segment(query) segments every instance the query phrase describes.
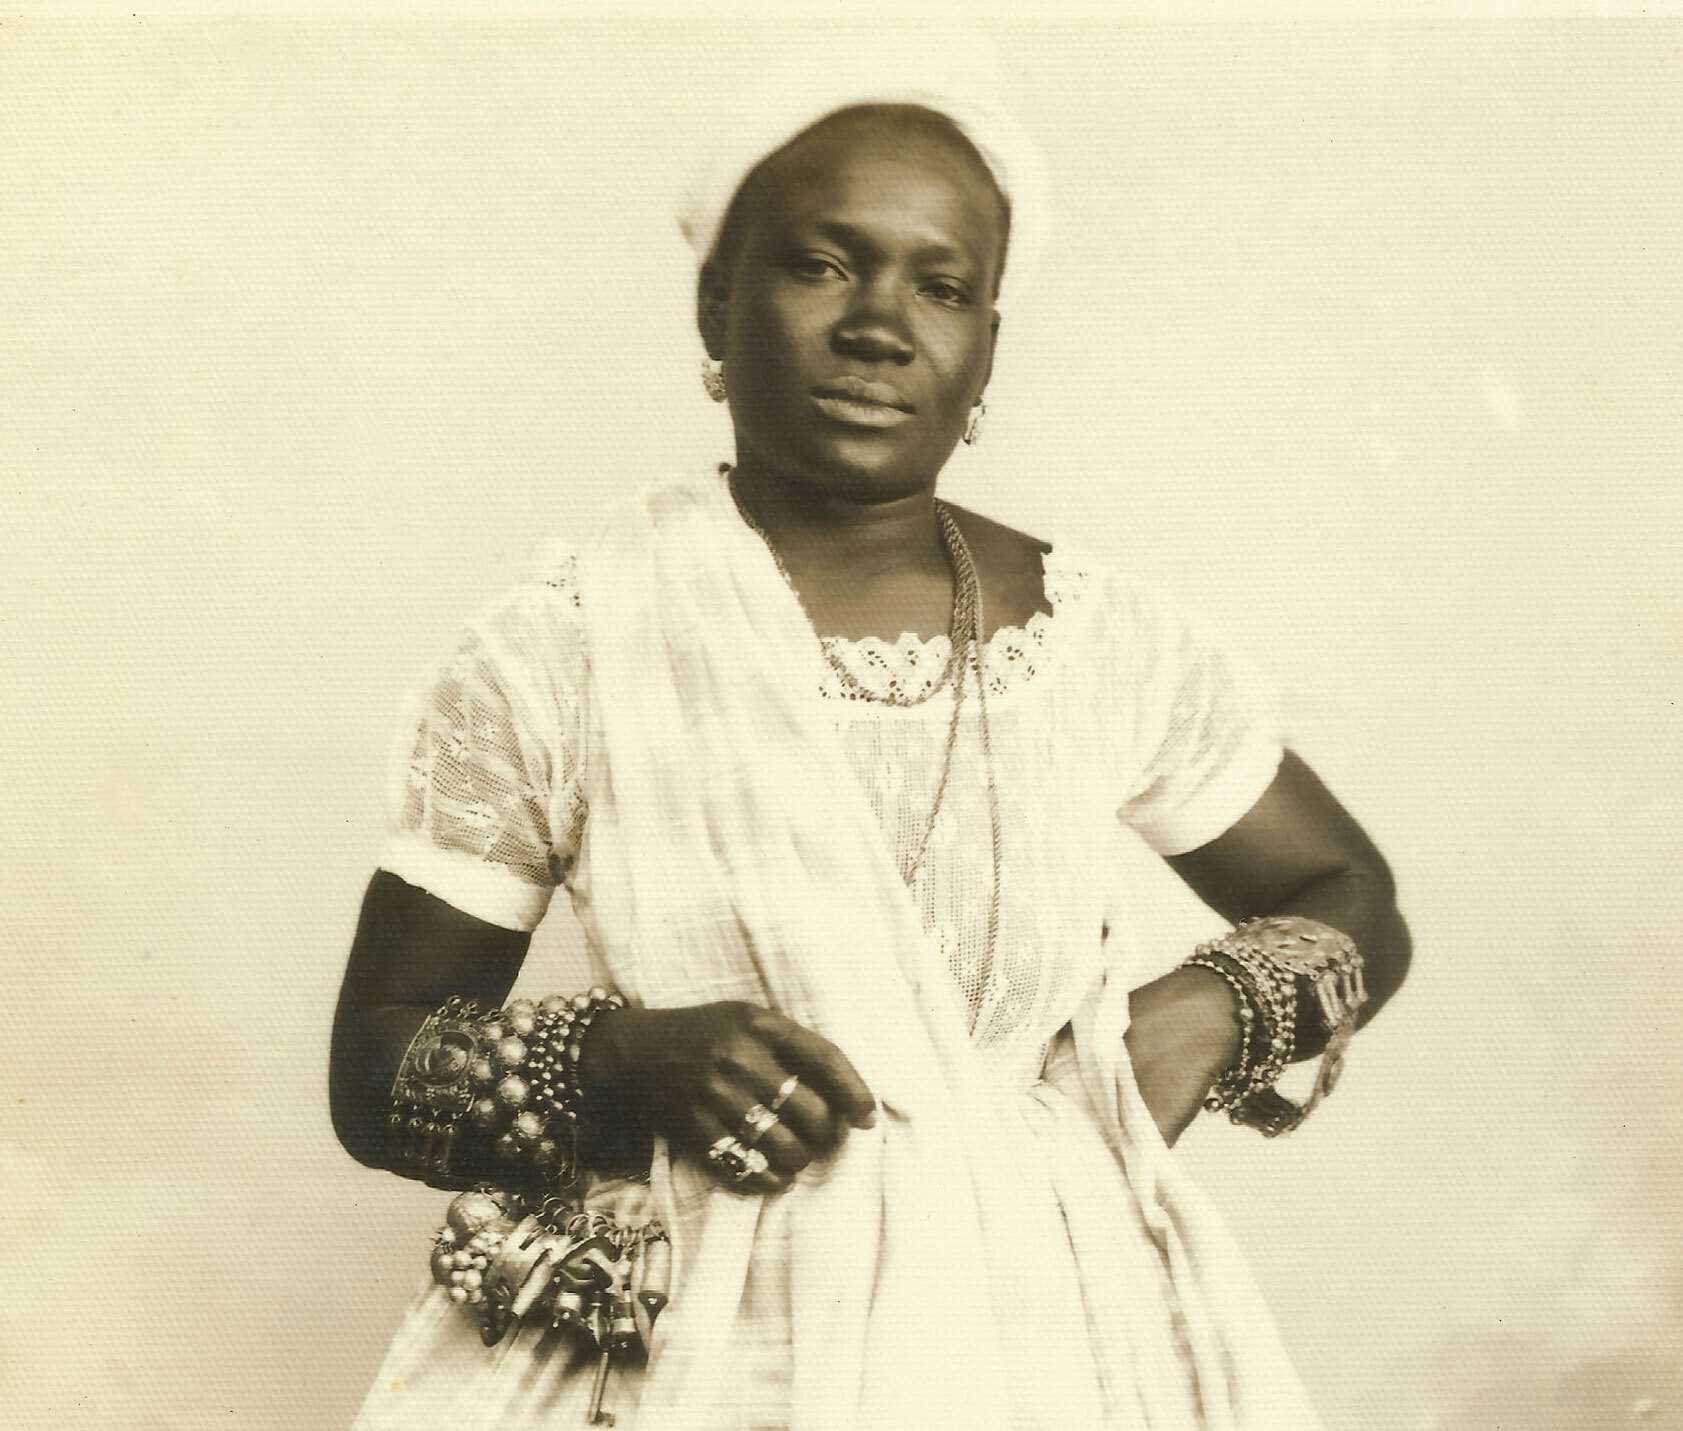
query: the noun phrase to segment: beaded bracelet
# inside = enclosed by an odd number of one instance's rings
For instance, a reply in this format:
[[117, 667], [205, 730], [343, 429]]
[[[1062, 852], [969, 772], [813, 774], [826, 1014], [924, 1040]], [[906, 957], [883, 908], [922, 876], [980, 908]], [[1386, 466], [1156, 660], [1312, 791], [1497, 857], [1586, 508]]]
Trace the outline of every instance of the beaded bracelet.
[[[1232, 990], [1237, 1001], [1237, 1013], [1240, 1023], [1240, 1045], [1238, 1053], [1231, 1067], [1222, 1074], [1222, 1081], [1226, 1081], [1236, 1072], [1248, 1069], [1251, 1065], [1251, 1043], [1258, 1015], [1254, 995], [1248, 983], [1240, 977], [1224, 962], [1199, 952], [1184, 960], [1181, 967], [1203, 968], [1218, 975]], [[1214, 1089], [1210, 1098], [1206, 1099], [1205, 1107], [1213, 1108]]]
[[1226, 1111], [1247, 1092], [1253, 1066], [1251, 1057], [1253, 1036], [1259, 1019], [1256, 996], [1250, 983], [1239, 976], [1226, 961], [1200, 952], [1183, 961], [1182, 967], [1204, 968], [1218, 975], [1231, 987], [1237, 999], [1240, 1024], [1240, 1047], [1233, 1065], [1221, 1075], [1206, 1096], [1203, 1106], [1207, 1111]]
[[1248, 1085], [1238, 1101], [1272, 1086], [1281, 1075], [1295, 1052], [1297, 1003], [1295, 981], [1291, 975], [1257, 954], [1255, 950], [1230, 936], [1214, 953], [1230, 962], [1255, 991], [1261, 1002], [1269, 1033], [1254, 1067], [1250, 1070]]
[[1284, 1069], [1295, 1042], [1291, 992], [1266, 968], [1223, 947], [1202, 946], [1195, 956], [1223, 968], [1244, 991], [1260, 1027], [1244, 1060], [1227, 1071], [1211, 1092], [1217, 1095], [1217, 1106], [1230, 1114], [1246, 1098], [1272, 1084]]
[[524, 1167], [541, 1174], [576, 1177], [580, 1171], [579, 1138], [582, 1100], [576, 1072], [584, 1035], [594, 1021], [608, 1010], [625, 1006], [621, 996], [596, 987], [569, 1000], [554, 995], [534, 1004], [531, 1000], [516, 1000], [484, 1027], [484, 1036], [493, 1046], [493, 1056], [476, 1060], [469, 1073], [477, 1094], [469, 1114], [479, 1129], [491, 1138], [496, 1159], [514, 1170]]
[[[1210, 969], [1227, 980], [1240, 999], [1242, 1039], [1239, 1060], [1219, 1077], [1204, 1102], [1207, 1109], [1227, 1112], [1230, 1120], [1275, 1136], [1294, 1129], [1333, 1088], [1366, 995], [1361, 956], [1346, 934], [1299, 915], [1246, 919], [1225, 937], [1199, 945], [1185, 965]], [[1274, 1087], [1295, 1050], [1299, 982], [1306, 980], [1325, 1021], [1328, 1038], [1311, 1094], [1301, 1106], [1286, 1099]], [[1259, 1048], [1251, 1033], [1254, 1021], [1263, 1023], [1267, 1035]]]

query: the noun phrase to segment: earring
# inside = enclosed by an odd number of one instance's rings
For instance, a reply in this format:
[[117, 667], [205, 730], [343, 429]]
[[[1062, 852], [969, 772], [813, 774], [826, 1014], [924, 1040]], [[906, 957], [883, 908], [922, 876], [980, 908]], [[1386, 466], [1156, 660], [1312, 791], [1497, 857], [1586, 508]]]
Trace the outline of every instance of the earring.
[[968, 445], [974, 445], [980, 434], [987, 404], [979, 397], [971, 411], [967, 425], [963, 434], [963, 441]]
[[727, 393], [723, 370], [723, 361], [709, 357], [704, 357], [702, 364], [702, 383], [708, 397], [715, 402], [722, 403], [726, 401]]

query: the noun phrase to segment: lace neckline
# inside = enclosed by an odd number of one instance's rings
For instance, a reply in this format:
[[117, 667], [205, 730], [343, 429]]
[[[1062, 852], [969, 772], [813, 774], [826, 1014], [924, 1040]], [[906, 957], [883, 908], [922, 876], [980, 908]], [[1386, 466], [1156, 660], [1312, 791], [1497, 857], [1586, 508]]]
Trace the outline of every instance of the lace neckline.
[[[1023, 686], [1049, 664], [1070, 617], [1060, 614], [1085, 584], [1087, 569], [1060, 544], [1041, 554], [1043, 591], [1051, 610], [1036, 610], [1023, 624], [1002, 624], [984, 641], [984, 663], [990, 696], [1007, 694]], [[951, 652], [951, 637], [943, 632], [926, 638], [908, 630], [892, 641], [877, 637], [820, 636], [823, 646], [873, 695], [896, 693], [914, 698], [926, 694], [941, 681]], [[848, 688], [838, 675], [826, 665], [820, 690], [823, 697], [876, 711], [901, 711], [869, 700]]]
[[[989, 696], [1008, 696], [1029, 686], [1053, 665], [1055, 657], [1066, 644], [1076, 616], [1072, 609], [1091, 585], [1093, 566], [1079, 551], [1060, 543], [1041, 553], [1043, 593], [1051, 611], [1036, 611], [1023, 623], [1001, 625], [988, 636], [983, 649]], [[877, 637], [818, 636], [823, 645], [871, 694], [925, 695], [942, 680], [951, 649], [950, 635], [942, 633], [926, 638], [909, 631], [892, 641]], [[867, 712], [887, 717], [913, 718], [949, 709], [940, 699], [905, 708], [869, 700], [849, 689], [827, 663], [821, 661], [820, 696], [851, 712]], [[576, 551], [562, 551], [543, 579], [573, 607], [581, 605], [576, 582]]]

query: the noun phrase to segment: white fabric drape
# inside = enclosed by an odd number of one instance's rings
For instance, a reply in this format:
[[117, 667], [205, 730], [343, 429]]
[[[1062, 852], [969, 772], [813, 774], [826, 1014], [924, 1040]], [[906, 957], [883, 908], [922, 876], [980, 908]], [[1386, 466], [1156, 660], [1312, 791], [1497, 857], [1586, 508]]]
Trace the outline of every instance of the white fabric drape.
[[[616, 513], [579, 566], [589, 643], [594, 769], [587, 772], [590, 887], [584, 894], [609, 941], [600, 952], [617, 984], [633, 996], [658, 1003], [666, 969], [717, 970], [722, 985], [736, 988], [750, 969], [769, 1004], [830, 1038], [846, 1051], [882, 1105], [877, 1129], [851, 1137], [848, 1154], [792, 1192], [792, 1281], [823, 1290], [794, 1306], [794, 1423], [802, 1428], [858, 1426], [869, 1389], [893, 1381], [900, 1424], [987, 1423], [1006, 1402], [1000, 1308], [986, 1273], [989, 1218], [1002, 1246], [1012, 1211], [982, 1131], [991, 1121], [955, 991], [912, 958], [923, 932], [882, 833], [813, 700], [822, 660], [808, 621], [761, 543], [737, 518], [723, 519], [724, 483], [677, 482], [650, 488], [628, 519]], [[673, 1234], [683, 1296], [670, 1310], [642, 1397], [644, 1415], [676, 1415], [719, 1394], [713, 1380], [729, 1373], [729, 1335], [762, 1202], [723, 1189], [692, 1162], [657, 1159], [657, 1193]], [[934, 1269], [938, 1269], [950, 1334], [976, 1358], [919, 1367], [913, 1380], [880, 1369], [928, 1339]]]

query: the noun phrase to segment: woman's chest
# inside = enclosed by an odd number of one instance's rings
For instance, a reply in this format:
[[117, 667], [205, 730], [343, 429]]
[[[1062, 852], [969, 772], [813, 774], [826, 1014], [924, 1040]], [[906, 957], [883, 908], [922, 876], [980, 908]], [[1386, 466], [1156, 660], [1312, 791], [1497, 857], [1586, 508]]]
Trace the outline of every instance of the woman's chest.
[[933, 714], [923, 719], [866, 715], [839, 722], [843, 749], [918, 907], [930, 957], [956, 981], [967, 1003], [978, 1044], [1012, 1046], [1038, 1042], [1060, 1024], [1093, 975], [1107, 909], [1122, 867], [1115, 759], [1085, 725], [1048, 703], [1011, 701], [990, 717], [985, 741], [979, 721], [961, 720], [956, 730]]

